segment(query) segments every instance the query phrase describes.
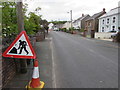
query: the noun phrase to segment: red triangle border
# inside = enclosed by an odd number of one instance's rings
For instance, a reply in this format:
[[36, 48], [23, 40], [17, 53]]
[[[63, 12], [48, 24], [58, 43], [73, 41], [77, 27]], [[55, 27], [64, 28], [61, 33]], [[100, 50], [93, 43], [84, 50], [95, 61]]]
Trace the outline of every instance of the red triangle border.
[[[28, 37], [26, 33], [26, 31], [22, 31], [12, 43], [5, 51], [2, 55], [4, 57], [18, 58], [32, 59], [35, 59], [36, 57], [35, 51], [34, 50], [32, 46]], [[7, 54], [8, 52], [18, 40], [23, 34], [24, 34], [24, 35], [29, 46], [33, 55], [33, 56], [19, 55], [11, 55]]]

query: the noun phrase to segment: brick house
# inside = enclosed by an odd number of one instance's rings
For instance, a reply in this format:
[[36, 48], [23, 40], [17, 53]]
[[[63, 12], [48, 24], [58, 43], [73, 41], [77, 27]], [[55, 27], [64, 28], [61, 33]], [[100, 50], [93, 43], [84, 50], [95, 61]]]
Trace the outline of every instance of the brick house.
[[98, 29], [99, 25], [98, 27], [99, 23], [99, 19], [98, 18], [106, 13], [105, 10], [105, 8], [102, 8], [104, 9], [100, 12], [95, 14], [89, 18], [85, 21], [85, 25], [84, 36], [89, 35], [90, 35], [91, 38], [95, 38], [94, 37], [95, 32], [98, 32]]

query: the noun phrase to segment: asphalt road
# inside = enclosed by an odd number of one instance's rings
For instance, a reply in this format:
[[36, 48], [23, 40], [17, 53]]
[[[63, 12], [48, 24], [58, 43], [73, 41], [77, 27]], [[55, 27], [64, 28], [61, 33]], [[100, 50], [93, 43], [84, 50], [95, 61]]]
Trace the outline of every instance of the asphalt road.
[[99, 40], [85, 38], [78, 35], [74, 35], [62, 32], [59, 32], [53, 31], [50, 33], [52, 42], [51, 41], [52, 54], [52, 58], [53, 68], [52, 72], [53, 76], [53, 82], [54, 88], [117, 88], [118, 86], [118, 48], [117, 44], [112, 42]]

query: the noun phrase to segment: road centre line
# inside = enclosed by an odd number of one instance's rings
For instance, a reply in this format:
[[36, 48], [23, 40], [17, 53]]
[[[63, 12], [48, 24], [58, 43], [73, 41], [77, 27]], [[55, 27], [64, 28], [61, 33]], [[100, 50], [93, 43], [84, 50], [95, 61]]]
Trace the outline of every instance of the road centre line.
[[[116, 65], [119, 65], [110, 59], [99, 53], [98, 53], [91, 49], [89, 49], [90, 53], [91, 51], [92, 53], [97, 55], [102, 58], [104, 58], [104, 60], [107, 60]], [[96, 55], [94, 55], [94, 56], [95, 56]]]

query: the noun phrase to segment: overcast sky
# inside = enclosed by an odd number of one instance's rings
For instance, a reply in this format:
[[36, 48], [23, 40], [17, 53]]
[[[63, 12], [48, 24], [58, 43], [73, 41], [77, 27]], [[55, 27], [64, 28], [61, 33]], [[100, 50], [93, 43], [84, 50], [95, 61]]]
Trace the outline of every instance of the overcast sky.
[[106, 13], [107, 12], [116, 7], [118, 7], [118, 3], [120, 0], [26, 0], [23, 2], [28, 3], [28, 11], [32, 11], [36, 9], [34, 8], [40, 7], [41, 9], [40, 13], [42, 16], [42, 18], [49, 20], [47, 21], [56, 20], [68, 20], [66, 21], [70, 20], [70, 13], [66, 13], [69, 12], [71, 9], [73, 12], [73, 20], [77, 19], [77, 18], [81, 17], [82, 13], [85, 14], [93, 15], [94, 14], [99, 12], [103, 10], [104, 7], [106, 9]]

